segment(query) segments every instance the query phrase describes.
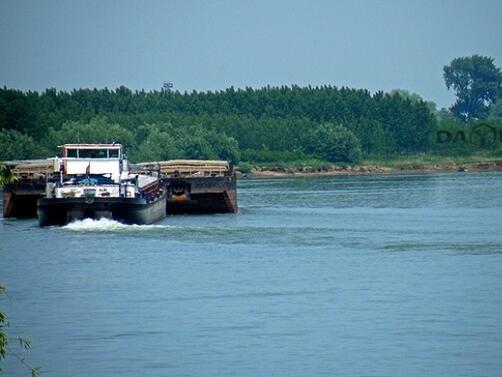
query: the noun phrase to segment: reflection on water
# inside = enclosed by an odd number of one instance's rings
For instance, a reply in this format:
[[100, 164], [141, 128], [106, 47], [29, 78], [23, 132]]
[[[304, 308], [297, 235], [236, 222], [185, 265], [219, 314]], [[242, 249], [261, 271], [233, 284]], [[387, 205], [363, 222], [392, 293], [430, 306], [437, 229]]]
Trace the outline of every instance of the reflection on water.
[[[28, 359], [51, 376], [138, 376], [254, 376], [271, 375], [418, 376], [471, 375], [498, 376], [502, 374], [501, 274], [502, 254], [501, 209], [502, 173], [401, 175], [299, 179], [240, 180], [239, 187], [240, 212], [236, 215], [170, 216], [158, 225], [128, 226], [109, 220], [82, 220], [63, 227], [38, 228], [36, 220], [0, 220], [0, 280], [8, 287], [9, 295], [0, 302], [11, 320], [10, 333], [29, 336], [34, 343]], [[6, 364], [7, 373], [25, 376], [26, 372], [11, 359]]]

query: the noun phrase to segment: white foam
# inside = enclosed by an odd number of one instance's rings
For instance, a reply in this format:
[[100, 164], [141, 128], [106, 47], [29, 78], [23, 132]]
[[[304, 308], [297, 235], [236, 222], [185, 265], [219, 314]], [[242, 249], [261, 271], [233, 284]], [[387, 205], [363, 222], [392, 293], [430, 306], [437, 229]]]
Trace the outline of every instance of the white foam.
[[128, 231], [133, 230], [137, 231], [148, 230], [163, 228], [172, 228], [172, 226], [151, 224], [153, 225], [129, 225], [121, 223], [117, 221], [105, 218], [102, 218], [98, 220], [87, 218], [86, 219], [74, 221], [62, 227], [61, 229], [79, 232], [107, 232]]

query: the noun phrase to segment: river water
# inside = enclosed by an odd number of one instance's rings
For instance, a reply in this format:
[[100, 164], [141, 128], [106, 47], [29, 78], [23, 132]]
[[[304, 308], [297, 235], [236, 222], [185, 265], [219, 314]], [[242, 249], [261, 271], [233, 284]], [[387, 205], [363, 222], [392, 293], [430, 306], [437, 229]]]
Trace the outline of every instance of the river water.
[[[239, 215], [173, 216], [154, 226], [126, 226], [110, 221], [85, 220], [62, 228], [38, 228], [36, 220], [0, 220], [0, 280], [9, 292], [0, 301], [11, 322], [7, 332], [13, 336], [26, 335], [33, 343], [26, 360], [44, 371], [44, 376], [502, 376], [502, 173], [452, 173], [445, 174], [246, 180], [239, 181]], [[3, 363], [7, 375], [30, 375], [13, 357]]]

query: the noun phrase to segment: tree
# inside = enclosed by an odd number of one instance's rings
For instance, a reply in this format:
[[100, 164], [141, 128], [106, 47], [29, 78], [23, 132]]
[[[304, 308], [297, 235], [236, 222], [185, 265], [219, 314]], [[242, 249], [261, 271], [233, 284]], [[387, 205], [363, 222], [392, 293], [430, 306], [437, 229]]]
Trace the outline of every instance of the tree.
[[[32, 138], [34, 143], [26, 143], [18, 136], [12, 146], [16, 157], [23, 154], [35, 157], [33, 153], [22, 153], [25, 144], [47, 149], [36, 154], [43, 158], [58, 152], [57, 145], [72, 142], [107, 142], [116, 141], [126, 145], [127, 154], [134, 160], [165, 158], [179, 155], [186, 158], [219, 158], [238, 162], [240, 151], [253, 150], [260, 160], [275, 158], [279, 161], [302, 159], [301, 152], [308, 152], [310, 132], [323, 123], [341, 124], [356, 135], [361, 142], [364, 153], [426, 152], [429, 148], [429, 133], [435, 128], [434, 105], [421, 99], [418, 95], [399, 89], [390, 94], [379, 92], [372, 95], [368, 90], [335, 87], [330, 85], [301, 87], [289, 86], [239, 89], [231, 88], [217, 92], [135, 91], [122, 87], [115, 90], [103, 89], [79, 89], [68, 92], [49, 89], [39, 93], [0, 88], [0, 133], [9, 130], [9, 141], [14, 132]], [[8, 149], [0, 148], [0, 159], [5, 158], [2, 153]]]
[[409, 91], [405, 89], [394, 89], [390, 91], [390, 95], [392, 95], [396, 94], [403, 98], [415, 103], [424, 102], [426, 103], [427, 107], [432, 114], [436, 114], [437, 112], [437, 106], [435, 102], [431, 101], [425, 101], [419, 94], [412, 92]]
[[488, 119], [489, 121], [498, 122], [502, 122], [502, 98], [499, 98], [490, 108]]
[[308, 150], [311, 153], [315, 154], [324, 159], [331, 162], [340, 162], [357, 163], [361, 156], [361, 148], [360, 143], [356, 136], [349, 130], [342, 126], [327, 123], [321, 125], [314, 130], [311, 135], [311, 141]]
[[156, 161], [160, 161], [172, 159], [182, 158], [183, 154], [177, 146], [176, 140], [166, 132], [159, 131], [154, 125], [148, 125], [143, 127], [149, 132], [147, 137], [139, 146], [136, 150], [133, 150], [131, 156], [133, 161], [137, 162]]
[[70, 143], [105, 143], [118, 142], [128, 147], [135, 146], [135, 138], [133, 134], [119, 125], [108, 123], [107, 119], [103, 117], [97, 117], [92, 119], [89, 123], [68, 121], [64, 123], [62, 127], [58, 130], [50, 129], [46, 138], [45, 143], [49, 150], [56, 152], [58, 145]]
[[392, 134], [388, 131], [384, 125], [377, 121], [363, 118], [350, 128], [360, 140], [361, 148], [364, 154], [389, 154], [396, 150], [396, 143]]
[[6, 130], [4, 129], [0, 131], [0, 160], [4, 160], [29, 159], [46, 157], [46, 152], [33, 139], [33, 138], [15, 130]]
[[494, 59], [490, 57], [477, 55], [467, 57], [454, 58], [449, 65], [443, 67], [443, 75], [447, 89], [451, 88], [456, 92], [457, 100], [450, 109], [456, 116], [465, 121], [473, 119], [481, 119], [485, 117], [491, 104], [496, 101], [502, 91], [502, 72], [494, 63]]

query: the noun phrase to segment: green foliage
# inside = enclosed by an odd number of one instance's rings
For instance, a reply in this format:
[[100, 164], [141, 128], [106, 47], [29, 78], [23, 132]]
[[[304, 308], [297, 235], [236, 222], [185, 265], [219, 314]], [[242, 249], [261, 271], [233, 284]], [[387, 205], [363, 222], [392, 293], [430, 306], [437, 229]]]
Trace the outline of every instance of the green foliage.
[[241, 152], [242, 160], [250, 162], [258, 163], [262, 163], [280, 161], [286, 162], [287, 161], [292, 161], [303, 160], [309, 157], [301, 151], [297, 150], [291, 151], [283, 151], [271, 150], [264, 146], [262, 148], [258, 149], [246, 149]]
[[33, 140], [33, 138], [15, 130], [0, 130], [0, 160], [4, 160], [25, 159], [46, 157], [43, 148]]
[[502, 98], [500, 98], [492, 105], [491, 105], [487, 120], [491, 122], [493, 122], [502, 123]]
[[223, 133], [219, 134], [212, 130], [209, 130], [202, 127], [191, 127], [180, 133], [179, 143], [183, 148], [186, 158], [193, 159], [222, 159], [230, 161], [234, 163], [238, 163], [240, 158], [240, 154], [237, 141]]
[[453, 140], [450, 142], [442, 142], [441, 137], [441, 132], [446, 132], [454, 137], [460, 131], [466, 134], [469, 132], [469, 125], [465, 123], [451, 113], [446, 112], [441, 114], [440, 118], [438, 121], [437, 129], [433, 136], [431, 134], [431, 139], [433, 147], [432, 149], [437, 153], [446, 155], [451, 154], [460, 155], [464, 156], [473, 153], [473, 147], [469, 144], [460, 140]]
[[204, 131], [199, 129], [195, 129], [196, 132], [190, 137], [185, 137], [181, 139], [182, 144], [181, 145], [184, 151], [185, 157], [189, 159], [216, 159], [218, 154], [213, 150], [209, 140], [204, 137]]
[[310, 153], [315, 154], [324, 159], [331, 162], [336, 162], [357, 163], [361, 156], [361, 146], [359, 141], [353, 132], [342, 126], [327, 123], [318, 127], [311, 132], [308, 150]]
[[[223, 91], [182, 93], [174, 91], [132, 91], [124, 87], [113, 90], [81, 89], [68, 92], [49, 89], [41, 93], [0, 88], [0, 116], [0, 129], [21, 132], [34, 140], [45, 153], [42, 157], [57, 153], [57, 145], [72, 142], [120, 142], [126, 145], [128, 155], [135, 161], [179, 158], [215, 158], [231, 160], [236, 164], [241, 157], [244, 161], [263, 162], [303, 160], [311, 157], [314, 148], [310, 145], [312, 132], [324, 123], [341, 124], [359, 139], [363, 154], [382, 153], [407, 153], [427, 151], [431, 146], [431, 133], [436, 127], [436, 121], [427, 104], [415, 95], [401, 91], [389, 94], [378, 92], [372, 95], [369, 91], [329, 86], [312, 87], [282, 86], [257, 89], [236, 89], [232, 87]], [[356, 161], [358, 153], [356, 147], [354, 155], [337, 157]], [[29, 157], [43, 154], [35, 150]], [[325, 155], [330, 153], [324, 148]]]
[[139, 146], [135, 149], [129, 149], [131, 152], [131, 159], [134, 161], [154, 161], [183, 158], [192, 159], [218, 159], [227, 160], [237, 164], [240, 158], [239, 146], [234, 138], [226, 136], [226, 133], [219, 133], [214, 130], [205, 128], [200, 125], [196, 125], [176, 127], [169, 122], [145, 125], [138, 128], [136, 140], [140, 141]]
[[[2, 188], [7, 185], [13, 183], [15, 183], [18, 179], [12, 171], [5, 165], [1, 162], [0, 163], [0, 188]], [[0, 290], [0, 294], [2, 293]]]
[[375, 154], [386, 154], [391, 153], [397, 150], [397, 143], [394, 136], [388, 128], [387, 126], [377, 121], [366, 119], [362, 119], [354, 125], [353, 125], [351, 129], [360, 140], [362, 152], [366, 155]]
[[456, 92], [457, 98], [456, 102], [450, 109], [456, 116], [465, 121], [476, 119], [481, 119], [487, 116], [490, 105], [500, 98], [502, 90], [502, 73], [500, 68], [496, 67], [493, 58], [485, 56], [474, 55], [469, 57], [461, 57], [453, 59], [451, 63], [443, 68], [443, 76], [448, 89], [452, 88]]
[[388, 94], [392, 95], [396, 94], [403, 98], [415, 103], [425, 102], [429, 110], [434, 115], [437, 111], [437, 105], [432, 101], [425, 101], [419, 94], [411, 92], [405, 89], [394, 89]]
[[241, 173], [246, 174], [247, 174], [251, 173], [253, 169], [253, 165], [247, 162], [241, 162], [238, 167]]
[[185, 157], [180, 148], [176, 143], [176, 141], [173, 136], [165, 132], [161, 131], [154, 125], [148, 125], [143, 127], [142, 132], [147, 135], [146, 139], [139, 145], [139, 147], [131, 152], [131, 159], [134, 161], [160, 161]]
[[[463, 122], [452, 114], [443, 112], [441, 113], [438, 121], [438, 125], [433, 138], [431, 137], [433, 147], [431, 151], [442, 155], [455, 156], [479, 155], [485, 153], [490, 153], [494, 155], [502, 149], [502, 145], [500, 137], [502, 134], [502, 121], [477, 121]], [[479, 129], [478, 125], [488, 125], [487, 129], [483, 126]], [[494, 139], [492, 132], [495, 131], [495, 137]]]
[[[394, 144], [393, 152], [404, 153], [409, 153], [423, 151], [428, 151], [430, 144], [430, 134], [436, 125], [436, 118], [429, 110], [426, 103], [422, 101], [418, 102], [414, 102], [402, 98], [399, 94], [389, 95], [378, 93], [374, 96], [379, 100], [380, 116], [372, 120], [377, 121], [383, 125], [391, 137], [390, 144]], [[348, 125], [344, 125], [351, 129]]]
[[98, 143], [117, 142], [133, 148], [135, 147], [135, 139], [134, 135], [117, 124], [110, 124], [105, 117], [97, 117], [92, 119], [87, 123], [80, 121], [73, 121], [65, 122], [61, 128], [57, 129], [53, 128], [49, 129], [48, 135], [44, 142], [46, 148], [54, 153], [58, 150], [57, 146], [67, 143]]

